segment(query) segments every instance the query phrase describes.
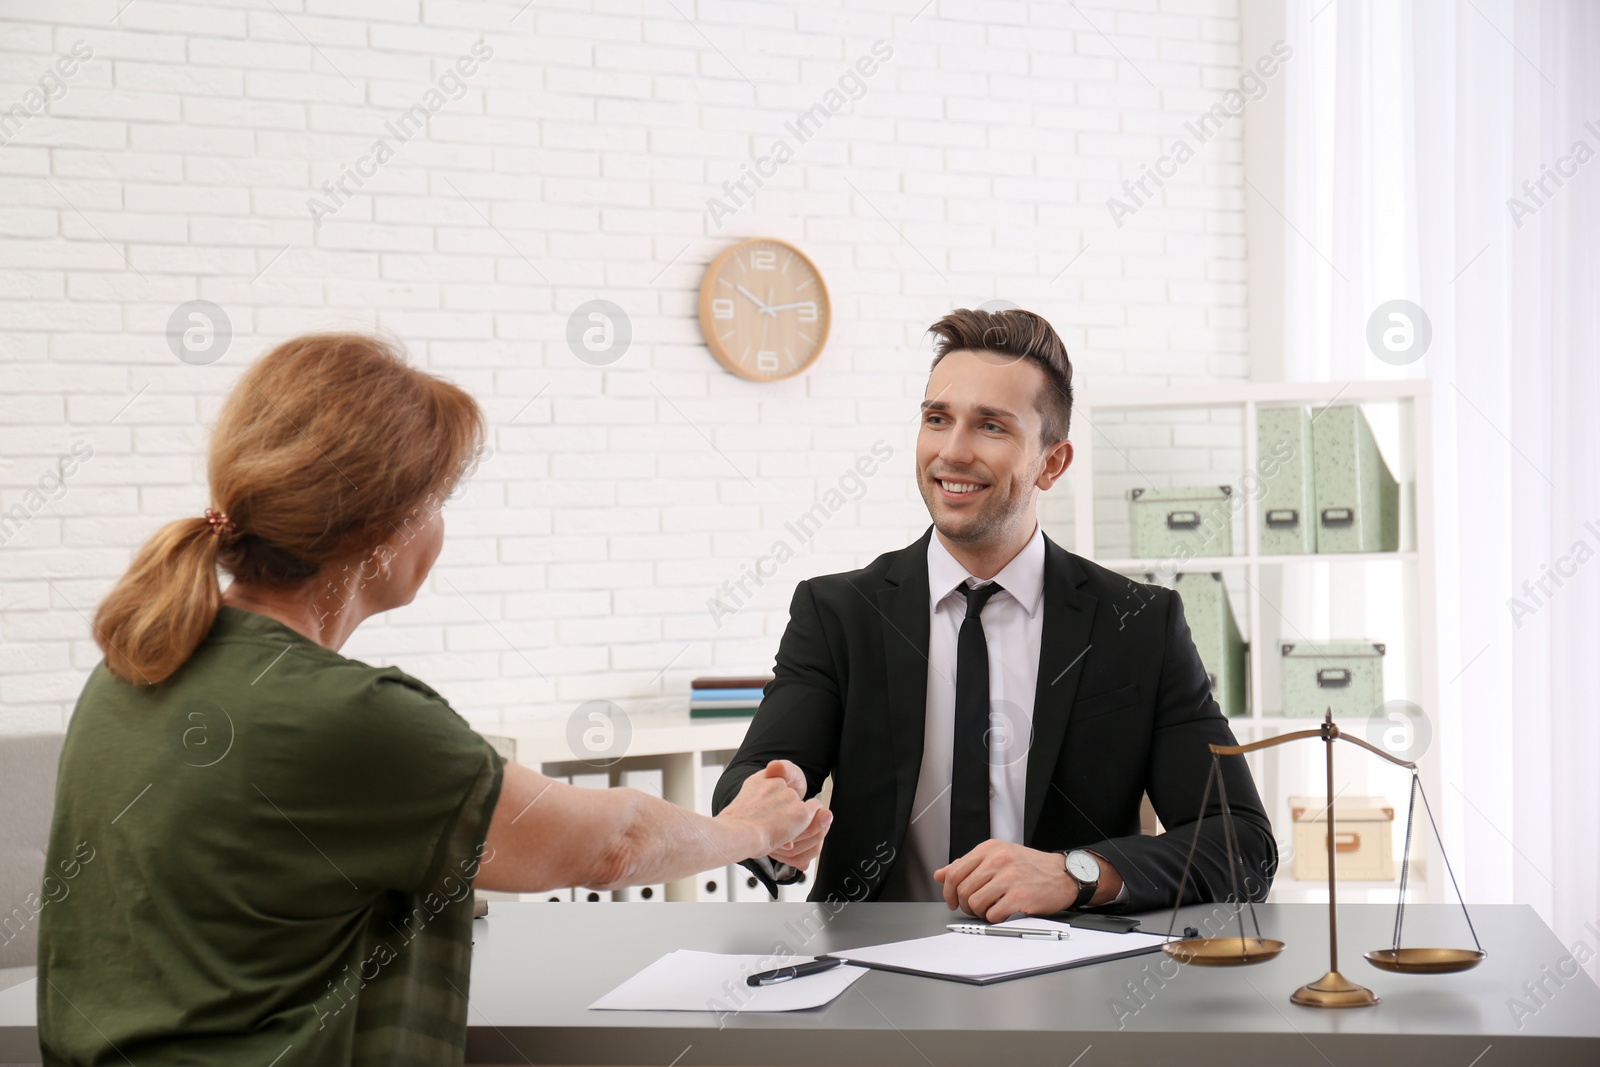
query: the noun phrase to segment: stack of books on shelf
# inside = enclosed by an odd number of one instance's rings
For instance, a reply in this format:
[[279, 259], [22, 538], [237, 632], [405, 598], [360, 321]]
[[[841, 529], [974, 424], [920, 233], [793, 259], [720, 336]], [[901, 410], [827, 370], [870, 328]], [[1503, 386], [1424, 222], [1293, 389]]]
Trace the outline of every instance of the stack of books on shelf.
[[704, 677], [691, 680], [690, 718], [752, 717], [760, 703], [765, 685], [773, 679], [771, 675], [740, 677]]

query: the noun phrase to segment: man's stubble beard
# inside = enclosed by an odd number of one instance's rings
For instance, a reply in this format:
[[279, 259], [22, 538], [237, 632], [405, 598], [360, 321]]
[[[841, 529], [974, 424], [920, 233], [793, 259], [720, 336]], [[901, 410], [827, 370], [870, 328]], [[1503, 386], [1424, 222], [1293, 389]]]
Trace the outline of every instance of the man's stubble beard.
[[[979, 547], [1001, 542], [1008, 531], [1017, 523], [1024, 506], [1018, 496], [999, 497], [999, 482], [991, 483], [990, 490], [993, 498], [986, 502], [982, 510], [970, 517], [968, 526], [954, 529], [948, 519], [941, 524], [939, 508], [945, 503], [938, 498], [934, 479], [924, 471], [919, 474], [919, 489], [937, 530], [947, 541], [965, 546]], [[1027, 484], [1037, 481], [1037, 470]]]

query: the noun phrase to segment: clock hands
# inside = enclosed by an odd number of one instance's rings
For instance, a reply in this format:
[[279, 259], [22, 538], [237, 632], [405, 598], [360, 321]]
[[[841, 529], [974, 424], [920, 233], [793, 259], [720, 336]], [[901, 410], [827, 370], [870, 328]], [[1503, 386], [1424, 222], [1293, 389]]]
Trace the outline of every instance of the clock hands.
[[767, 305], [742, 285], [735, 285], [736, 289], [756, 304], [760, 312], [767, 313], [768, 309]]
[[766, 303], [742, 285], [735, 284], [734, 288], [755, 304], [759, 313], [775, 318], [778, 311], [789, 310], [802, 307], [814, 305], [814, 301], [800, 301], [777, 305], [770, 305]]

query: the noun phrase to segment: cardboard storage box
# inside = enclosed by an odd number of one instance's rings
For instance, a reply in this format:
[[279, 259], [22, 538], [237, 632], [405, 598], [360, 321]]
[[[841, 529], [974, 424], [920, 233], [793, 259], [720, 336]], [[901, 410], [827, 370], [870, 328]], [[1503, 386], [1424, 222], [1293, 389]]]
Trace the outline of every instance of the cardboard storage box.
[[1334, 717], [1368, 717], [1384, 703], [1383, 668], [1384, 644], [1363, 639], [1344, 641], [1285, 643], [1281, 644], [1283, 716], [1321, 719], [1330, 707]]
[[[1335, 827], [1335, 875], [1337, 880], [1392, 881], [1395, 877], [1392, 837], [1394, 810], [1385, 797], [1369, 796], [1337, 797], [1334, 805]], [[1296, 880], [1327, 881], [1327, 797], [1291, 796], [1289, 800], [1294, 846], [1292, 873]]]
[[1313, 436], [1312, 424], [1306, 408], [1302, 407], [1260, 408], [1257, 418], [1257, 469], [1261, 475], [1264, 492], [1258, 504], [1259, 550], [1264, 555], [1306, 554], [1317, 552], [1314, 485]]
[[1320, 409], [1312, 418], [1315, 509], [1317, 514], [1316, 551], [1328, 553], [1397, 551], [1399, 544], [1399, 487], [1383, 458], [1364, 415], [1357, 405], [1341, 405]]
[[1130, 491], [1133, 553], [1135, 558], [1157, 560], [1225, 556], [1232, 555], [1232, 514], [1230, 485], [1193, 487], [1134, 489]]

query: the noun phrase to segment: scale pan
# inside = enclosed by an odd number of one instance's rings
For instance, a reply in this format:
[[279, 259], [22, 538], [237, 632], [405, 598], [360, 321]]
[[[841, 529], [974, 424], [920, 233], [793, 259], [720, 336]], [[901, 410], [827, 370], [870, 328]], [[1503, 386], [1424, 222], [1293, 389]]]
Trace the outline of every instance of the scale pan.
[[1483, 951], [1451, 948], [1404, 948], [1397, 950], [1391, 948], [1366, 952], [1365, 957], [1372, 965], [1388, 971], [1404, 973], [1449, 973], [1467, 970], [1475, 966], [1486, 957]]
[[1282, 941], [1259, 938], [1217, 937], [1213, 938], [1194, 938], [1165, 943], [1162, 950], [1180, 962], [1202, 966], [1238, 966], [1264, 962], [1278, 956], [1286, 945]]

